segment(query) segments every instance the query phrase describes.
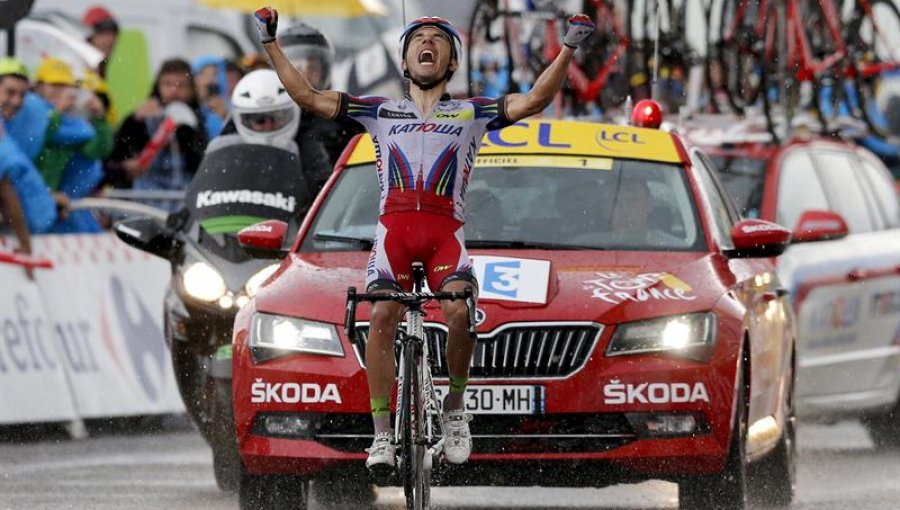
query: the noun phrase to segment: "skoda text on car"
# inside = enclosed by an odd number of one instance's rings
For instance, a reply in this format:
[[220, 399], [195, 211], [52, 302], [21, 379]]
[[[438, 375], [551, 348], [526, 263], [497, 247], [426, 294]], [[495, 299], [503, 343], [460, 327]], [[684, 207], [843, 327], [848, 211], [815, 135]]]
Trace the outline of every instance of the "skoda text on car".
[[798, 336], [797, 413], [803, 418], [836, 419], [849, 416], [861, 417], [877, 445], [900, 445], [900, 303], [900, 208], [890, 172], [872, 152], [843, 140], [797, 136], [781, 146], [735, 140], [730, 142], [698, 137], [698, 142], [709, 146], [708, 153], [719, 168], [722, 182], [744, 216], [778, 222], [794, 231], [793, 242], [778, 262], [778, 275], [789, 292], [797, 313]]
[[[527, 121], [486, 135], [467, 189], [466, 241], [480, 287], [477, 320], [480, 339], [475, 351], [465, 405], [473, 415], [474, 450], [467, 465], [436, 468], [437, 484], [596, 486], [658, 477], [679, 482], [682, 507], [742, 506], [746, 493], [789, 502], [792, 490], [794, 435], [791, 402], [794, 353], [793, 312], [780, 291], [773, 258], [785, 248], [791, 233], [775, 224], [758, 220], [740, 221], [710, 166], [674, 134], [652, 129], [563, 121]], [[372, 431], [364, 361], [368, 308], [360, 306], [356, 333], [348, 339], [342, 329], [347, 287], [361, 285], [375, 230], [379, 190], [375, 158], [370, 138], [356, 138], [306, 218], [290, 256], [236, 319], [233, 356], [235, 421], [244, 473], [242, 487], [257, 488], [286, 474], [313, 480], [337, 474], [341, 492], [361, 473]], [[435, 306], [429, 306], [426, 327], [439, 394], [446, 392], [445, 327]], [[256, 247], [281, 245], [264, 227], [241, 240]], [[753, 473], [772, 473], [764, 491], [752, 490], [763, 481]]]

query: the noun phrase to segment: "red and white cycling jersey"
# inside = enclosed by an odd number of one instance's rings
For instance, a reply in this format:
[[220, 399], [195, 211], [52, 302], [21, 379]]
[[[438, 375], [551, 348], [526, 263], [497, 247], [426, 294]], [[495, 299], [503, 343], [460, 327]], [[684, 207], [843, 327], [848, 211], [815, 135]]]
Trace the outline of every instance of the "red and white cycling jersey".
[[409, 95], [400, 101], [379, 97], [356, 97], [343, 93], [338, 116], [354, 120], [364, 126], [371, 136], [375, 147], [376, 163], [381, 191], [380, 214], [416, 210], [451, 216], [460, 222], [464, 221], [464, 205], [468, 179], [485, 132], [506, 127], [509, 123], [504, 111], [505, 97], [454, 100], [445, 94], [430, 113], [423, 115]]

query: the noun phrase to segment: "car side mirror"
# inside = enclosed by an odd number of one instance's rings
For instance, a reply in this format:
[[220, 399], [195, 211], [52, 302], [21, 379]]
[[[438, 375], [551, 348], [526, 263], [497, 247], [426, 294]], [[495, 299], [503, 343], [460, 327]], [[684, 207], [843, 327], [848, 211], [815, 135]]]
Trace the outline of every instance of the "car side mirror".
[[823, 210], [807, 210], [802, 213], [793, 232], [793, 242], [800, 243], [838, 239], [847, 236], [849, 232], [848, 227], [843, 217], [836, 212]]
[[254, 258], [269, 259], [281, 259], [287, 255], [288, 249], [284, 247], [284, 242], [288, 228], [288, 223], [277, 220], [269, 220], [249, 226], [238, 232], [238, 241], [245, 251]]
[[114, 231], [120, 240], [131, 246], [170, 261], [179, 253], [183, 245], [182, 241], [158, 219], [146, 217], [133, 217], [117, 222], [114, 227]]
[[762, 258], [775, 257], [783, 253], [791, 240], [791, 231], [775, 223], [756, 219], [747, 219], [739, 222], [733, 227], [731, 235], [734, 249], [724, 251], [729, 258]]

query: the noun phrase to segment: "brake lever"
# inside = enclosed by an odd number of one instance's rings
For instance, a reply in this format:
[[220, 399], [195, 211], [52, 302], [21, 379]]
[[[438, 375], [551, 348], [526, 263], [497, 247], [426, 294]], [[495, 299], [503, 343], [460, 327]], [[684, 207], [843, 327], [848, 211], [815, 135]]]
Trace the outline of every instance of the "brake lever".
[[352, 342], [355, 329], [356, 301], [356, 287], [349, 287], [347, 293], [347, 301], [345, 314], [344, 329], [346, 335]]
[[473, 342], [477, 342], [476, 321], [476, 310], [474, 294], [471, 288], [466, 288], [464, 292], [469, 318], [469, 336]]

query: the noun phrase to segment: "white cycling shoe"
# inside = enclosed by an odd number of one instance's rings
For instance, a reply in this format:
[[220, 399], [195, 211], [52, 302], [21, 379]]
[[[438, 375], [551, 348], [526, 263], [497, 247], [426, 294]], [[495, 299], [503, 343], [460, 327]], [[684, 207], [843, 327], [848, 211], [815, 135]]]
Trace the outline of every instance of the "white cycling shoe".
[[443, 421], [444, 442], [443, 449], [444, 455], [447, 461], [452, 464], [461, 464], [466, 462], [470, 455], [472, 448], [472, 441], [469, 424], [472, 419], [472, 415], [466, 413], [462, 410], [448, 412], [444, 414]]
[[393, 444], [391, 434], [387, 433], [385, 434], [380, 434], [375, 437], [371, 447], [366, 449], [368, 456], [366, 462], [366, 466], [375, 482], [385, 482], [391, 478], [395, 470], [396, 458], [395, 451], [397, 447]]

